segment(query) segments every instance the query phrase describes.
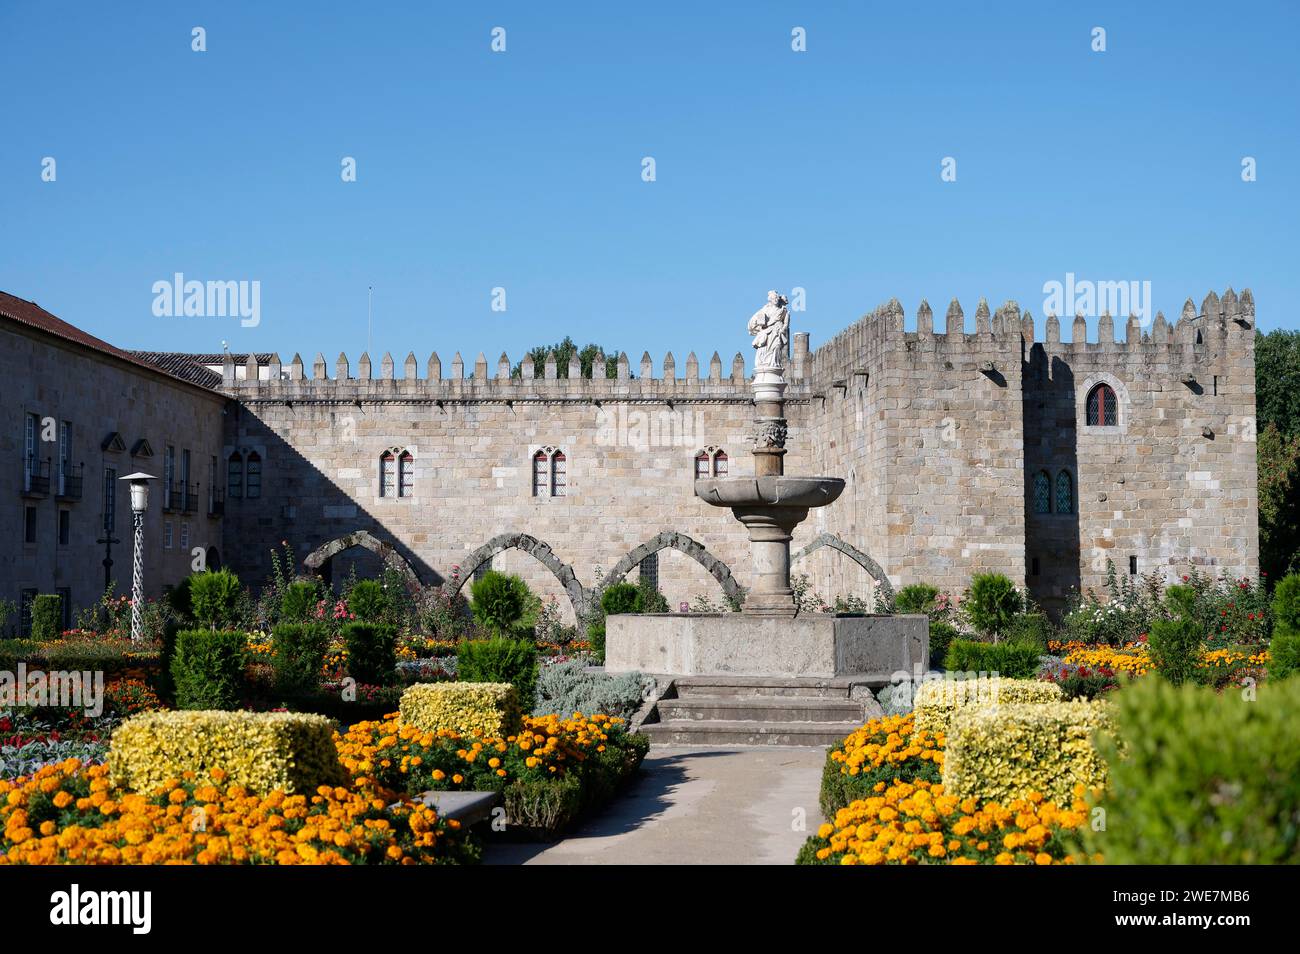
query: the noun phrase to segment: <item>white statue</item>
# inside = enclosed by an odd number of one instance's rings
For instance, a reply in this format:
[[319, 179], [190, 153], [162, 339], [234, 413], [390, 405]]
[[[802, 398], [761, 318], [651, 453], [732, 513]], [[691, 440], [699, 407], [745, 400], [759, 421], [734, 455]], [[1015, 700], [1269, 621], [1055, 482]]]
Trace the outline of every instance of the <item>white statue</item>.
[[766, 305], [752, 316], [748, 324], [748, 332], [753, 336], [753, 346], [756, 350], [755, 370], [782, 370], [785, 364], [789, 338], [789, 314], [787, 308], [787, 299], [773, 290], [768, 292]]

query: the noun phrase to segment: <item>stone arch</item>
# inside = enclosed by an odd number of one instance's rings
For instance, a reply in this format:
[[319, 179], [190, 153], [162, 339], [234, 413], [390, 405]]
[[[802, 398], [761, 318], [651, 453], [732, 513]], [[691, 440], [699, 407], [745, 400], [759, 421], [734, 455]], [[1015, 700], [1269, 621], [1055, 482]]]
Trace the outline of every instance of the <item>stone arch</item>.
[[319, 547], [306, 557], [303, 562], [304, 567], [312, 571], [319, 571], [326, 562], [338, 554], [352, 547], [361, 547], [374, 553], [388, 566], [400, 572], [404, 577], [409, 588], [419, 585], [420, 581], [418, 576], [407, 560], [400, 554], [392, 544], [381, 540], [366, 530], [358, 530], [328, 542]]
[[894, 594], [893, 588], [882, 567], [867, 554], [832, 533], [821, 533], [808, 545], [791, 557], [791, 564], [823, 547], [829, 547], [842, 553], [860, 565], [873, 579], [887, 602], [892, 601]]
[[593, 596], [593, 602], [609, 586], [623, 579], [632, 569], [648, 557], [664, 549], [670, 548], [678, 550], [695, 560], [717, 580], [727, 598], [738, 601], [742, 595], [741, 589], [728, 566], [709, 552], [706, 547], [687, 535], [671, 531], [664, 531], [635, 548], [623, 557], [599, 584]]
[[496, 536], [464, 557], [454, 575], [449, 577], [446, 586], [451, 595], [455, 595], [474, 574], [479, 567], [497, 554], [509, 549], [518, 549], [531, 555], [553, 573], [570, 600], [577, 621], [581, 621], [585, 617], [588, 604], [588, 595], [571, 566], [560, 560], [549, 545], [527, 534], [519, 533], [507, 533]]

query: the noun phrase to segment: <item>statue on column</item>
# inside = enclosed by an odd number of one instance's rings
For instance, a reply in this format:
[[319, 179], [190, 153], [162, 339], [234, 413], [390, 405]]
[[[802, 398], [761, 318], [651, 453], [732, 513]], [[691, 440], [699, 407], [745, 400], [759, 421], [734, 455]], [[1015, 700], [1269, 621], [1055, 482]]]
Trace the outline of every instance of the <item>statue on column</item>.
[[756, 350], [755, 371], [766, 370], [780, 371], [785, 367], [789, 338], [789, 316], [787, 299], [773, 290], [768, 292], [766, 305], [752, 316], [748, 324], [748, 331], [753, 337], [753, 346]]

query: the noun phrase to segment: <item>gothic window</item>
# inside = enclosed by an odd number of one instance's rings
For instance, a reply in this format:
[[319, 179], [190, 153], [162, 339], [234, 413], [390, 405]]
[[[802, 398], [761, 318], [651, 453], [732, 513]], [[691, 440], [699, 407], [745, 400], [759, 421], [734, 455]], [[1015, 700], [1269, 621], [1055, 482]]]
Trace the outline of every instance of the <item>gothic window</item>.
[[551, 496], [565, 496], [567, 485], [567, 459], [563, 452], [557, 450], [552, 458], [552, 483]]
[[1074, 514], [1074, 494], [1073, 483], [1070, 472], [1063, 470], [1058, 473], [1056, 480], [1055, 512], [1059, 514]]
[[728, 473], [728, 457], [722, 449], [713, 446], [709, 446], [699, 451], [695, 458], [695, 479], [701, 479], [715, 477], [725, 477]]
[[390, 450], [385, 450], [380, 458], [379, 493], [380, 497], [396, 497], [396, 462], [394, 453]]
[[227, 495], [232, 498], [243, 498], [243, 458], [239, 451], [234, 451], [227, 460]]
[[534, 496], [547, 496], [549, 491], [548, 484], [549, 456], [544, 449], [536, 452], [533, 459], [533, 482], [532, 487]]
[[245, 483], [246, 496], [250, 499], [259, 498], [261, 491], [262, 462], [260, 455], [256, 451], [248, 453], [246, 460]]
[[543, 447], [533, 454], [532, 483], [532, 492], [534, 497], [559, 496], [567, 496], [567, 458], [562, 450], [552, 447]]
[[1108, 384], [1102, 383], [1095, 386], [1088, 394], [1086, 406], [1086, 426], [1116, 426], [1118, 422], [1118, 409], [1115, 391]]
[[402, 497], [413, 497], [414, 463], [414, 458], [409, 451], [403, 450], [398, 459], [399, 480], [398, 485], [398, 494]]
[[1047, 514], [1051, 512], [1051, 478], [1047, 471], [1040, 471], [1035, 474], [1033, 485], [1033, 513], [1038, 514]]

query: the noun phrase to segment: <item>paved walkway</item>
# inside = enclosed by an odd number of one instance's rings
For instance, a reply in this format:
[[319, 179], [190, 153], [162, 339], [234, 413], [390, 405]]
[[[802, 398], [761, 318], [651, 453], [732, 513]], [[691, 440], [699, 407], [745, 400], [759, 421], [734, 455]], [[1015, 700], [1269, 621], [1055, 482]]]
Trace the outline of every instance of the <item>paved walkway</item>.
[[494, 843], [484, 851], [486, 864], [792, 864], [800, 846], [821, 823], [817, 792], [826, 749], [815, 747], [786, 748], [770, 746], [712, 748], [657, 745], [651, 749], [638, 776], [603, 811], [570, 836], [556, 843]]

